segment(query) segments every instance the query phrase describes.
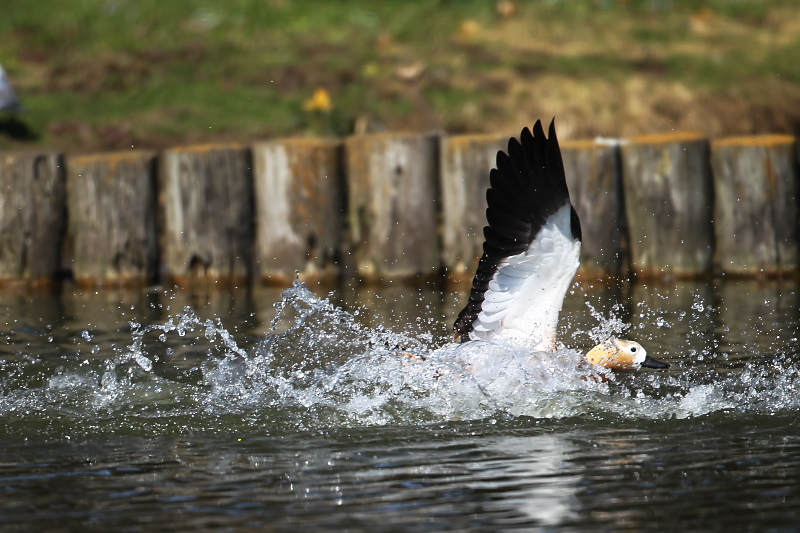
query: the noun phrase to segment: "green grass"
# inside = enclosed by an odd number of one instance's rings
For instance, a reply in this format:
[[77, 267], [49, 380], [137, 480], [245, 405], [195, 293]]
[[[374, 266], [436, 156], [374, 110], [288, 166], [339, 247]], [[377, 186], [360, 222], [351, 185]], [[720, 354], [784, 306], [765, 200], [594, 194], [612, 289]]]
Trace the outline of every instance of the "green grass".
[[[788, 122], [761, 125], [778, 130], [800, 122], [800, 111], [794, 111], [800, 78], [800, 43], [793, 0], [558, 0], [520, 1], [514, 16], [501, 17], [493, 0], [440, 0], [319, 2], [283, 0], [207, 0], [187, 3], [144, 0], [5, 0], [0, 19], [0, 62], [9, 74], [29, 111], [20, 117], [40, 136], [36, 141], [14, 140], [0, 130], [0, 150], [30, 143], [78, 152], [216, 140], [239, 140], [288, 135], [345, 135], [360, 117], [390, 129], [443, 129], [449, 131], [503, 131], [537, 113], [566, 115], [583, 124], [582, 110], [605, 105], [604, 101], [569, 101], [584, 86], [589, 99], [638, 75], [645, 87], [678, 82], [701, 99], [728, 98], [731, 86], [745, 86], [747, 95], [774, 94], [770, 100], [738, 102], [743, 113], [752, 104], [790, 107]], [[328, 114], [308, 113], [302, 105], [318, 87], [330, 91], [335, 108]], [[537, 100], [544, 79], [563, 88], [563, 102], [552, 96], [547, 110]], [[421, 62], [423, 72], [415, 79], [403, 79], [399, 68]], [[576, 132], [583, 135], [604, 132], [602, 123]], [[652, 117], [643, 117], [639, 129], [654, 127]], [[784, 99], [774, 99], [776, 82]]]

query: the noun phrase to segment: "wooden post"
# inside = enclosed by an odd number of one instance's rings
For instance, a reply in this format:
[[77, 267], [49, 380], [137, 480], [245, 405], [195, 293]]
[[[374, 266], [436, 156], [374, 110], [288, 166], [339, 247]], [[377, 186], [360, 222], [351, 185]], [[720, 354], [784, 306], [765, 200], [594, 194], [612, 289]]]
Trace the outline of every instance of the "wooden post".
[[58, 152], [36, 152], [0, 153], [0, 282], [26, 281], [36, 284], [51, 282], [60, 267], [60, 260], [65, 221], [65, 176], [63, 158]]
[[561, 143], [563, 162], [571, 200], [580, 218], [583, 237], [581, 252], [580, 275], [589, 277], [622, 275], [624, 262], [623, 241], [625, 231], [622, 192], [619, 144], [591, 140], [589, 141], [566, 141]]
[[764, 135], [762, 136], [727, 138], [713, 142], [711, 146], [711, 158], [716, 196], [715, 205], [716, 261], [719, 269], [726, 274], [763, 276], [776, 275], [796, 271], [798, 264], [798, 178], [795, 163], [796, 145], [794, 136]]
[[440, 183], [442, 202], [442, 263], [446, 269], [448, 282], [471, 281], [483, 251], [482, 246], [484, 238], [483, 229], [486, 224], [486, 192], [490, 185], [489, 177], [491, 169], [495, 167], [497, 152], [507, 148], [507, 136], [499, 135], [462, 135], [441, 138], [440, 169]]
[[277, 284], [290, 284], [299, 270], [304, 281], [314, 280], [330, 282], [338, 279], [343, 227], [342, 141], [326, 139], [290, 139], [286, 140], [256, 143], [253, 148], [254, 180], [256, 219], [256, 268], [262, 280]]
[[153, 151], [133, 151], [98, 155], [72, 156], [67, 159], [68, 174], [67, 193], [68, 215], [68, 238], [72, 243], [73, 258], [72, 269], [75, 280], [79, 285], [110, 284], [121, 285], [150, 283], [156, 279], [158, 254], [156, 215], [156, 181], [155, 170], [156, 156]]
[[167, 276], [175, 283], [219, 281], [234, 284], [245, 282], [249, 277], [252, 264], [253, 234], [253, 207], [250, 151], [241, 146], [221, 144], [173, 148], [165, 151], [162, 158], [161, 189], [164, 226], [162, 252]]
[[437, 226], [438, 139], [434, 135], [402, 134], [391, 133], [348, 137], [346, 141], [349, 203], [348, 214], [351, 241], [353, 245], [358, 276], [367, 281], [405, 279], [438, 275], [439, 269]]
[[713, 247], [713, 193], [708, 156], [708, 141], [698, 134], [690, 133], [636, 136], [622, 147], [622, 160], [625, 210], [630, 240], [632, 268], [636, 273], [645, 277], [695, 277], [709, 274], [712, 265]]

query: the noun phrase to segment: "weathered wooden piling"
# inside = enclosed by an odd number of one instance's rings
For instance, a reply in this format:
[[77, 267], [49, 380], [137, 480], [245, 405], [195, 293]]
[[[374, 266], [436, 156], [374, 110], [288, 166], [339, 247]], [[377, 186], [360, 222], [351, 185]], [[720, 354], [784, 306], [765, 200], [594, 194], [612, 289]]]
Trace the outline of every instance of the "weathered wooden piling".
[[161, 166], [161, 207], [164, 221], [162, 251], [166, 276], [175, 283], [220, 282], [235, 284], [245, 282], [249, 277], [252, 268], [253, 246], [253, 211], [251, 159], [249, 149], [239, 145], [217, 144], [174, 148], [163, 151]]
[[486, 224], [486, 191], [490, 185], [490, 170], [496, 166], [497, 151], [506, 150], [508, 137], [503, 135], [462, 135], [442, 137], [440, 148], [440, 184], [442, 207], [442, 263], [446, 270], [447, 279], [454, 282], [471, 281], [483, 251], [482, 246], [484, 238], [483, 229]]
[[763, 135], [759, 136], [730, 138], [714, 141], [711, 146], [711, 161], [716, 196], [715, 205], [716, 264], [718, 269], [726, 274], [764, 276], [780, 275], [797, 271], [798, 263], [798, 180], [796, 163], [796, 141], [794, 137], [782, 135]]
[[580, 275], [592, 277], [599, 276], [614, 276], [623, 273], [623, 266], [626, 262], [623, 253], [623, 240], [625, 233], [619, 147], [618, 143], [588, 140], [586, 141], [566, 141], [561, 143], [562, 157], [571, 200], [580, 218], [583, 236]]
[[49, 283], [60, 269], [60, 258], [65, 222], [65, 176], [63, 158], [60, 154], [51, 151], [37, 152], [0, 152], [0, 282], [14, 282], [23, 281], [35, 284]]
[[439, 271], [437, 224], [438, 138], [432, 135], [390, 133], [348, 137], [345, 142], [348, 179], [348, 222], [357, 275], [365, 281], [404, 279], [437, 275]]
[[261, 279], [270, 283], [285, 284], [294, 279], [296, 271], [300, 271], [302, 280], [336, 281], [339, 276], [339, 261], [342, 250], [342, 234], [344, 222], [342, 161], [343, 143], [339, 140], [309, 138], [280, 140], [256, 143], [253, 148], [254, 183], [256, 218], [256, 270]]
[[109, 284], [122, 285], [151, 283], [156, 279], [158, 255], [156, 193], [156, 152], [136, 151], [95, 155], [72, 156], [67, 158], [68, 239], [71, 243], [73, 276], [78, 285], [96, 285]]
[[632, 270], [643, 277], [695, 277], [708, 274], [712, 266], [713, 248], [713, 192], [709, 161], [708, 141], [699, 134], [689, 133], [645, 135], [629, 139], [622, 147], [622, 162], [625, 210], [630, 242]]

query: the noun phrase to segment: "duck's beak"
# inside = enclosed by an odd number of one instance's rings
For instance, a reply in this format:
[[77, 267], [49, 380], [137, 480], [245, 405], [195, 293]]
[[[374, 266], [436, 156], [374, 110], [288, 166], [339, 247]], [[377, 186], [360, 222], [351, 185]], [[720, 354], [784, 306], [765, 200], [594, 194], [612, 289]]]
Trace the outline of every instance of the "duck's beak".
[[670, 364], [656, 360], [648, 355], [644, 358], [646, 359], [641, 363], [641, 367], [647, 368], [658, 369], [665, 369], [670, 367]]

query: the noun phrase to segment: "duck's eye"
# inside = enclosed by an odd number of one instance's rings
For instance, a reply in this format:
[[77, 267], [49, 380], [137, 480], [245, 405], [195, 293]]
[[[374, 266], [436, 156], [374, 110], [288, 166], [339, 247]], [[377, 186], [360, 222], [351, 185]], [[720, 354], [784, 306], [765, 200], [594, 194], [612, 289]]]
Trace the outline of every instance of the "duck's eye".
[[631, 353], [635, 353], [637, 350], [638, 349], [634, 346], [630, 348]]

